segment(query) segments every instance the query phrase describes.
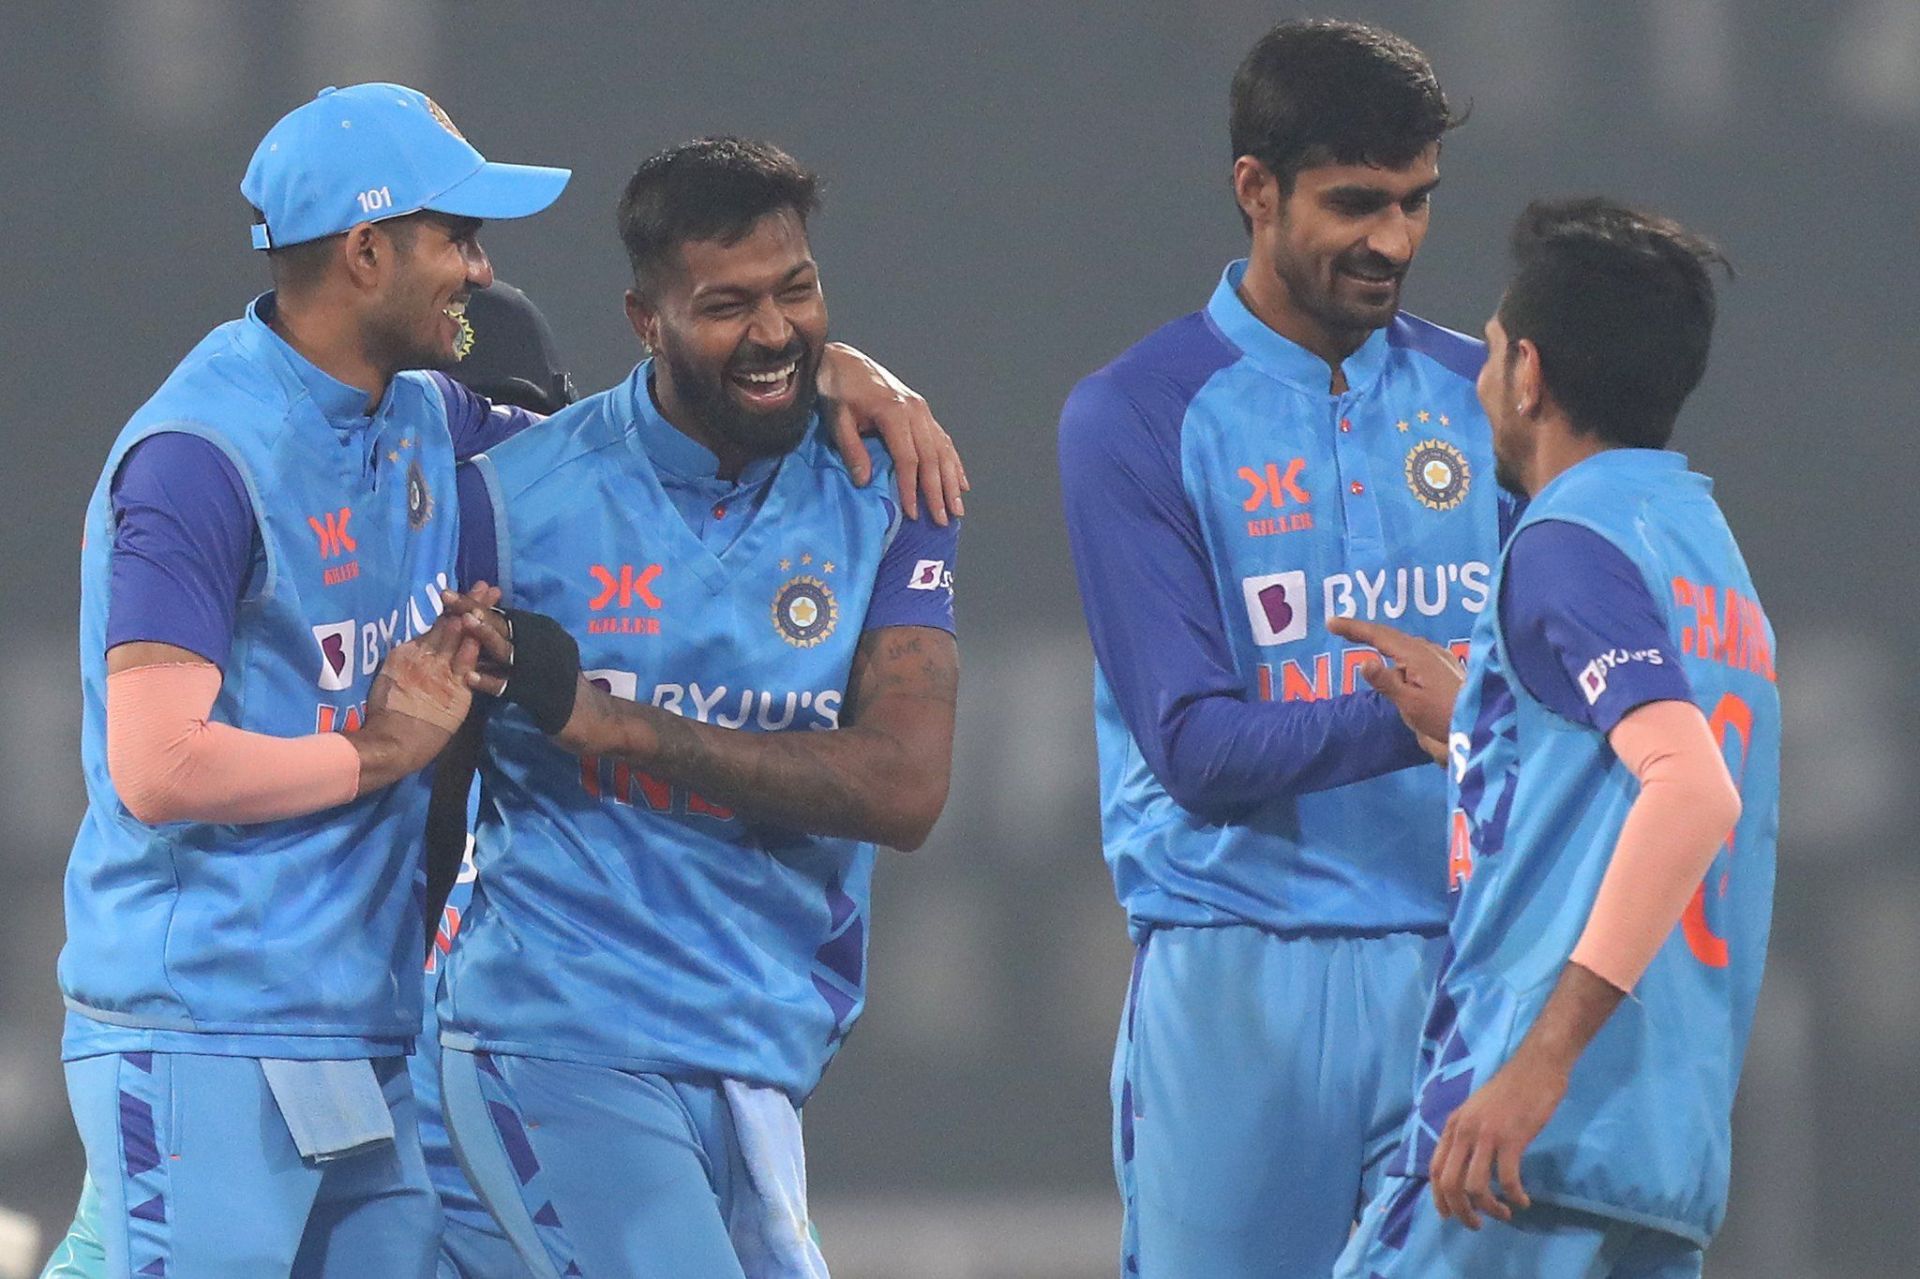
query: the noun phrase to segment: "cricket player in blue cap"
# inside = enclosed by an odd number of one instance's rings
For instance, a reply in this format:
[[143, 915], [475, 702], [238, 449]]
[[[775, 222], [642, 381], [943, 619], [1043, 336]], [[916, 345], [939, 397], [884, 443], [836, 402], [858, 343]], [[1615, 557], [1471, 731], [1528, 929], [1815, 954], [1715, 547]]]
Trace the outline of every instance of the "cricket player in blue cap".
[[[240, 186], [257, 213], [252, 243], [267, 253], [275, 288], [199, 343], [117, 436], [88, 507], [82, 565], [83, 758], [89, 802], [66, 875], [67, 942], [58, 969], [69, 1014], [62, 1045], [73, 1111], [97, 1191], [107, 1276], [431, 1276], [441, 1215], [421, 1155], [405, 1061], [420, 1020], [422, 935], [414, 889], [429, 786], [419, 773], [465, 714], [466, 641], [441, 612], [441, 592], [455, 585], [454, 464], [539, 418], [492, 405], [433, 370], [452, 366], [466, 337], [465, 301], [493, 275], [476, 235], [483, 220], [531, 216], [560, 196], [568, 170], [487, 162], [428, 96], [395, 84], [329, 89], [281, 119], [259, 144]], [[919, 481], [940, 519], [964, 479], [926, 405], [862, 355], [841, 348], [828, 363], [842, 418], [874, 417], [890, 450], [920, 458]]]

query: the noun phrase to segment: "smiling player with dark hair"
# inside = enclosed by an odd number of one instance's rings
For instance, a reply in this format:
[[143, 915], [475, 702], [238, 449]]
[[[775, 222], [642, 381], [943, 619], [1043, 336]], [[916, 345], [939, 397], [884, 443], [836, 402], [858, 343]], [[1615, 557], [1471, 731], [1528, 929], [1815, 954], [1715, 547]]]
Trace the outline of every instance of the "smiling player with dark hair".
[[1487, 330], [1491, 355], [1477, 386], [1492, 426], [1501, 482], [1531, 499], [1500, 563], [1495, 604], [1477, 624], [1463, 684], [1452, 657], [1386, 626], [1346, 621], [1341, 630], [1395, 659], [1365, 672], [1423, 738], [1447, 737], [1451, 819], [1428, 833], [1445, 858], [1453, 904], [1449, 953], [1430, 1004], [1406, 1143], [1336, 1273], [1354, 1279], [1554, 1275], [1601, 1279], [1690, 1279], [1726, 1212], [1734, 1094], [1758, 996], [1771, 916], [1781, 732], [1772, 629], [1708, 481], [1667, 448], [1682, 404], [1706, 370], [1720, 253], [1680, 225], [1601, 199], [1530, 205], [1513, 232], [1516, 270]]
[[1124, 1201], [1126, 1274], [1324, 1278], [1395, 1143], [1409, 1104], [1410, 1068], [1446, 922], [1444, 877], [1427, 853], [1428, 832], [1441, 815], [1445, 784], [1392, 707], [1357, 676], [1370, 650], [1341, 644], [1326, 627], [1332, 617], [1392, 618], [1436, 642], [1462, 641], [1486, 602], [1500, 524], [1488, 429], [1472, 393], [1483, 345], [1399, 311], [1400, 284], [1426, 237], [1442, 139], [1456, 119], [1424, 55], [1394, 35], [1348, 22], [1283, 23], [1257, 42], [1234, 77], [1231, 95], [1232, 194], [1252, 240], [1247, 260], [1230, 265], [1204, 310], [1161, 328], [1075, 388], [1060, 417], [1060, 454], [1067, 523], [1096, 661], [1096, 711], [1105, 851], [1138, 950], [1112, 1076], [1116, 1169]]
[[828, 441], [815, 385], [828, 317], [807, 233], [815, 182], [790, 156], [764, 143], [704, 138], [643, 163], [619, 205], [634, 278], [625, 300], [635, 332], [653, 354], [626, 379], [478, 458], [461, 472], [463, 579], [498, 582], [510, 607], [497, 642], [506, 699], [485, 717], [475, 902], [448, 963], [441, 1005], [446, 1116], [463, 1165], [535, 1275], [671, 1275], [688, 1279], [825, 1274], [808, 1228], [798, 1112], [865, 1006], [869, 890], [877, 842], [910, 849], [924, 841], [946, 798], [957, 676], [951, 584], [959, 528], [908, 515], [878, 486], [860, 489]]

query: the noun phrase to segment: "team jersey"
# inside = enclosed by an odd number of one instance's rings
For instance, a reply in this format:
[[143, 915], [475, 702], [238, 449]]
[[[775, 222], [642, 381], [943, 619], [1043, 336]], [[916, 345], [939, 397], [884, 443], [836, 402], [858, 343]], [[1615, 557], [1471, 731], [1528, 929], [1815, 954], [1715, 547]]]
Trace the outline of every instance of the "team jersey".
[[[441, 1000], [442, 1042], [452, 1047], [581, 1061], [676, 1076], [732, 1077], [807, 1096], [864, 1005], [871, 845], [754, 824], [701, 795], [612, 759], [580, 758], [558, 749], [516, 708], [498, 706], [488, 720], [475, 860], [479, 878], [460, 943], [447, 958]], [[747, 517], [694, 527], [682, 513], [682, 486], [660, 459], [684, 440], [652, 403], [649, 362], [619, 386], [583, 401], [474, 461], [495, 519], [491, 565], [511, 604], [552, 615], [577, 638], [587, 675], [613, 694], [731, 729], [804, 732], [836, 728], [860, 634], [877, 625], [951, 625], [952, 549], [895, 555], [905, 538], [884, 452], [873, 450], [874, 484], [857, 489], [816, 418], [798, 447], [772, 467]]]
[[[106, 637], [107, 648], [134, 641], [162, 642], [187, 649], [225, 668], [240, 600], [259, 585], [265, 570], [264, 550], [243, 479], [224, 453], [202, 437], [166, 430], [147, 436], [125, 454], [111, 488], [115, 533]], [[430, 373], [444, 400], [455, 458], [462, 461], [541, 419], [526, 410], [493, 404], [442, 374]], [[341, 391], [340, 423], [350, 428], [365, 396]], [[324, 397], [332, 380], [317, 370], [309, 371]]]
[[1473, 392], [1484, 345], [1404, 314], [1371, 335], [1342, 365], [1348, 390], [1332, 396], [1328, 364], [1263, 324], [1237, 296], [1243, 262], [1230, 265], [1206, 309], [1165, 326], [1077, 386], [1062, 415], [1060, 451], [1068, 527], [1096, 661], [1095, 704], [1105, 853], [1136, 938], [1156, 925], [1250, 924], [1281, 932], [1441, 932], [1446, 922], [1444, 879], [1427, 854], [1427, 835], [1444, 817], [1444, 784], [1396, 713], [1358, 674], [1371, 651], [1347, 645], [1325, 630], [1330, 616], [1376, 619], [1463, 651], [1473, 620], [1488, 608], [1501, 519], [1488, 427]]
[[1620, 449], [1582, 460], [1535, 496], [1513, 538], [1516, 547], [1548, 521], [1576, 525], [1598, 536], [1634, 565], [1664, 621], [1664, 635], [1635, 646], [1602, 646], [1566, 662], [1583, 709], [1516, 676], [1506, 593], [1478, 625], [1450, 736], [1450, 839], [1445, 864], [1454, 901], [1449, 957], [1431, 1008], [1421, 1055], [1419, 1096], [1401, 1170], [1421, 1177], [1450, 1113], [1507, 1060], [1538, 1016], [1584, 928], [1639, 785], [1610, 748], [1602, 727], [1632, 707], [1618, 689], [1645, 679], [1646, 669], [1678, 662], [1684, 685], [1655, 681], [1636, 698], [1665, 697], [1684, 687], [1708, 718], [1742, 794], [1742, 816], [1674, 933], [1580, 1058], [1564, 1100], [1525, 1156], [1522, 1178], [1534, 1198], [1658, 1227], [1704, 1245], [1721, 1223], [1727, 1192], [1734, 1093], [1758, 994], [1771, 916], [1780, 738], [1773, 632], [1708, 482], [1673, 452]]
[[122, 459], [137, 443], [160, 432], [196, 435], [220, 449], [244, 484], [262, 547], [261, 570], [238, 603], [213, 721], [287, 738], [358, 725], [375, 672], [388, 649], [423, 632], [440, 610], [438, 591], [451, 583], [457, 539], [453, 455], [442, 392], [425, 374], [399, 374], [369, 417], [365, 393], [329, 378], [271, 333], [257, 300], [245, 318], [218, 327], [194, 349], [119, 434], [88, 506], [83, 552], [80, 651], [84, 697], [82, 755], [89, 802], [69, 863], [65, 892], [68, 938], [58, 970], [70, 1011], [65, 1055], [149, 1049], [278, 1057], [355, 1057], [405, 1051], [420, 1018], [419, 922], [411, 887], [429, 789], [424, 773], [322, 813], [251, 826], [182, 821], [154, 827], [136, 820], [117, 796], [106, 762], [105, 701], [108, 597], [116, 533], [110, 491]]

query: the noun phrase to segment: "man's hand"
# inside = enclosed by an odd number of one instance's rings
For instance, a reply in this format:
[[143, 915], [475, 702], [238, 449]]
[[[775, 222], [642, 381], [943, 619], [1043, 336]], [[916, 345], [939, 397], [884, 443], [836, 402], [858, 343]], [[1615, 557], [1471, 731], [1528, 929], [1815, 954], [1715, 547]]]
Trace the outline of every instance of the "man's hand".
[[918, 517], [920, 494], [924, 494], [930, 519], [944, 528], [952, 516], [965, 517], [963, 494], [970, 488], [963, 465], [950, 437], [935, 419], [925, 399], [868, 356], [845, 343], [827, 343], [818, 375], [819, 392], [829, 402], [824, 406], [835, 443], [856, 483], [864, 486], [871, 477], [871, 466], [861, 435], [878, 435], [893, 460], [900, 500], [909, 519]]
[[466, 676], [467, 686], [474, 691], [515, 704], [525, 711], [541, 731], [561, 739], [561, 744], [571, 747], [562, 732], [578, 714], [583, 691], [593, 692], [581, 673], [578, 643], [553, 619], [537, 612], [493, 607], [500, 593], [480, 582], [466, 596], [451, 591], [442, 597], [448, 613], [458, 617], [467, 635], [479, 645], [477, 667]]
[[[1626, 994], [1578, 962], [1566, 963], [1552, 993], [1509, 1060], [1449, 1117], [1429, 1166], [1435, 1205], [1441, 1216], [1456, 1218], [1470, 1229], [1479, 1230], [1481, 1212], [1503, 1221], [1532, 1204], [1521, 1181], [1521, 1162], [1526, 1149], [1544, 1128], [1564, 1096], [1573, 1066]], [[1491, 1181], [1497, 1177], [1503, 1191], [1498, 1199], [1492, 1194]]]
[[1465, 679], [1462, 665], [1449, 649], [1383, 624], [1352, 618], [1330, 618], [1327, 629], [1343, 638], [1372, 647], [1393, 662], [1393, 666], [1374, 658], [1360, 669], [1371, 686], [1389, 699], [1435, 761], [1445, 763], [1445, 746], [1455, 700]]
[[[1430, 1164], [1431, 1186], [1437, 1210], [1443, 1218], [1454, 1218], [1473, 1231], [1481, 1228], [1481, 1212], [1504, 1222], [1532, 1204], [1521, 1180], [1521, 1163], [1525, 1150], [1548, 1122], [1567, 1090], [1567, 1071], [1518, 1053], [1484, 1085], [1476, 1091], [1449, 1117]], [[1497, 1176], [1502, 1194], [1496, 1198], [1489, 1183]]]
[[346, 737], [360, 755], [360, 795], [384, 787], [424, 767], [443, 749], [464, 720], [470, 705], [468, 678], [476, 664], [479, 645], [459, 616], [444, 614], [426, 634], [390, 650], [370, 690], [364, 724]]

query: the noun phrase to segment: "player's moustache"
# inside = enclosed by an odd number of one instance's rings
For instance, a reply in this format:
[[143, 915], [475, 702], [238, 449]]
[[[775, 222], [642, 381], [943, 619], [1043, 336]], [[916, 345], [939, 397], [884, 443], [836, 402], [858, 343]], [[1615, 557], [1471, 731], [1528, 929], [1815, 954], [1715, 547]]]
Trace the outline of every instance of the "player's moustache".
[[1407, 264], [1397, 262], [1380, 253], [1370, 250], [1342, 254], [1335, 262], [1336, 270], [1377, 282], [1397, 282], [1405, 273]]
[[809, 351], [806, 343], [797, 336], [788, 344], [780, 349], [769, 348], [751, 341], [742, 342], [729, 359], [726, 372], [730, 375], [770, 372], [781, 369], [798, 360], [805, 364]]

